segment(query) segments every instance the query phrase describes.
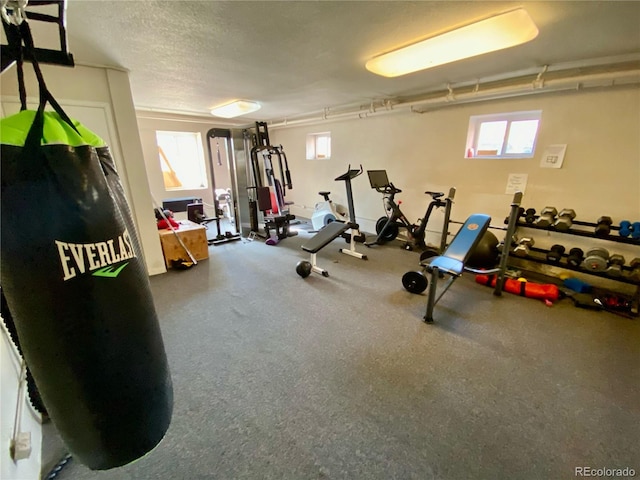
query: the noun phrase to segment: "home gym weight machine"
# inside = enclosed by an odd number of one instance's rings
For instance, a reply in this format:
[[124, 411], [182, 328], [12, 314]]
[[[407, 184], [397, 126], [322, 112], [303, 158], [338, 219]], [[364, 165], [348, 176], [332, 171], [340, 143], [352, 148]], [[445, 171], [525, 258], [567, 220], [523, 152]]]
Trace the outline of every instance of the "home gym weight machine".
[[361, 253], [357, 252], [355, 248], [356, 242], [364, 240], [364, 235], [360, 233], [359, 226], [356, 221], [351, 182], [352, 180], [363, 173], [362, 165], [357, 169], [352, 169], [349, 164], [347, 172], [337, 177], [335, 181], [345, 181], [349, 213], [349, 220], [346, 222], [336, 221], [329, 223], [325, 226], [306, 243], [301, 248], [310, 254], [310, 261], [299, 261], [296, 267], [296, 271], [301, 277], [306, 278], [313, 272], [320, 274], [326, 277], [330, 276], [328, 271], [317, 266], [316, 261], [316, 257], [318, 252], [336, 238], [342, 236], [350, 245], [350, 249], [339, 249], [340, 252], [360, 259], [367, 260], [367, 256]]
[[[256, 130], [250, 154], [251, 162], [252, 183], [247, 188], [250, 193], [249, 205], [251, 221], [251, 235], [266, 238], [272, 245], [285, 238], [297, 235], [298, 232], [290, 230], [291, 221], [295, 220], [295, 216], [289, 213], [289, 203], [285, 201], [286, 189], [292, 189], [292, 181], [287, 159], [282, 145], [276, 146], [270, 145], [268, 130], [266, 122], [256, 122]], [[262, 212], [264, 223], [264, 235], [260, 232], [258, 212]], [[264, 172], [260, 169], [259, 152], [263, 158]], [[268, 184], [264, 184], [263, 172]], [[277, 165], [278, 170], [273, 169]]]
[[221, 220], [221, 211], [218, 196], [216, 193], [216, 187], [214, 163], [214, 158], [211, 143], [214, 138], [216, 142], [216, 161], [217, 165], [222, 166], [222, 158], [220, 152], [220, 147], [218, 139], [224, 139], [224, 145], [226, 153], [227, 163], [227, 167], [230, 171], [232, 188], [227, 197], [227, 204], [229, 211], [229, 218], [237, 219], [237, 213], [234, 198], [234, 194], [237, 190], [233, 173], [232, 162], [229, 162], [229, 154], [233, 151], [231, 141], [231, 131], [226, 129], [212, 128], [206, 133], [209, 164], [209, 169], [211, 181], [211, 190], [213, 194], [213, 198], [214, 216], [207, 216], [204, 211], [204, 202], [187, 204], [188, 219], [198, 224], [202, 224], [206, 227], [208, 223], [216, 222], [216, 237], [208, 239], [208, 244], [218, 245], [222, 243], [239, 240], [241, 238], [238, 227], [237, 221], [232, 222], [236, 232], [228, 231], [223, 232], [220, 224]]
[[[424, 216], [417, 225], [410, 223], [400, 208], [399, 202], [395, 203], [395, 195], [402, 192], [389, 181], [386, 170], [367, 170], [371, 187], [383, 195], [383, 202], [386, 216], [380, 217], [376, 223], [376, 229], [377, 237], [373, 241], [364, 243], [368, 246], [385, 243], [393, 240], [398, 236], [400, 228], [405, 228], [407, 233], [407, 241], [404, 245], [405, 250], [411, 250], [418, 248], [423, 251], [420, 258], [422, 260], [431, 256], [440, 254], [444, 249], [446, 245], [451, 210], [456, 190], [455, 187], [451, 187], [447, 197], [443, 198], [445, 193], [428, 191], [424, 193], [431, 196], [432, 200], [429, 204]], [[426, 227], [433, 210], [444, 206], [444, 220], [439, 247], [429, 246], [425, 243]]]

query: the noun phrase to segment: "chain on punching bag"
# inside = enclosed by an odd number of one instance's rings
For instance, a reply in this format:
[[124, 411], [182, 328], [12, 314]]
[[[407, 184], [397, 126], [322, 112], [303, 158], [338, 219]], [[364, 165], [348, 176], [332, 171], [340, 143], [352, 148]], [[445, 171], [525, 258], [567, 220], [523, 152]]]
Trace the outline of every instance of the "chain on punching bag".
[[[0, 213], [1, 271], [0, 284], [12, 314], [23, 354], [51, 419], [73, 456], [92, 469], [107, 469], [121, 466], [145, 455], [159, 443], [169, 427], [173, 403], [172, 383], [143, 255], [133, 220], [110, 152], [101, 139], [78, 123], [69, 119], [48, 91], [36, 62], [33, 67], [40, 85], [40, 103], [37, 111], [24, 110], [1, 121], [1, 209]], [[27, 47], [32, 44], [26, 23], [19, 27]], [[44, 112], [47, 102], [54, 107], [55, 112]]]

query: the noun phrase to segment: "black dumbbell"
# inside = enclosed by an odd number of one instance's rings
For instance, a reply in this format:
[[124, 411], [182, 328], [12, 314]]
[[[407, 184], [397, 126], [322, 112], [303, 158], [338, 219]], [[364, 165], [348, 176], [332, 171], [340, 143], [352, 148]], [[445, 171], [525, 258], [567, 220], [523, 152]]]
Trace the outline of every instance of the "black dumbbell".
[[531, 224], [535, 222], [536, 216], [536, 209], [534, 208], [527, 208], [524, 214], [525, 221], [527, 224]]
[[567, 231], [571, 228], [573, 219], [576, 217], [576, 212], [572, 209], [562, 209], [557, 215], [557, 217], [553, 225], [554, 228], [559, 231]]
[[549, 262], [556, 263], [560, 262], [561, 258], [565, 251], [564, 245], [554, 244], [547, 253], [546, 257]]
[[613, 254], [609, 259], [609, 266], [607, 270], [607, 274], [614, 276], [622, 276], [622, 267], [625, 263], [625, 259], [622, 255], [618, 254]]
[[591, 271], [598, 272], [602, 272], [607, 270], [609, 257], [609, 252], [604, 248], [600, 247], [596, 247], [589, 250], [586, 254], [585, 258], [583, 262], [583, 267]]
[[[520, 207], [518, 208], [517, 221], [525, 214], [525, 211], [523, 207]], [[510, 217], [508, 216], [506, 216], [504, 222], [506, 224], [510, 223], [509, 222]]]
[[584, 253], [582, 249], [575, 247], [570, 249], [567, 260], [568, 264], [574, 267], [578, 267], [582, 262], [584, 257]]
[[612, 223], [611, 217], [607, 216], [601, 216], [598, 220], [595, 229], [595, 236], [604, 236], [609, 235]]
[[519, 241], [517, 246], [514, 249], [513, 254], [520, 257], [525, 257], [529, 255], [530, 247], [534, 246], [534, 239], [529, 237], [524, 237]]
[[551, 226], [554, 222], [557, 211], [555, 207], [550, 207], [546, 206], [541, 212], [539, 218], [535, 221], [535, 225], [541, 227], [547, 227]]

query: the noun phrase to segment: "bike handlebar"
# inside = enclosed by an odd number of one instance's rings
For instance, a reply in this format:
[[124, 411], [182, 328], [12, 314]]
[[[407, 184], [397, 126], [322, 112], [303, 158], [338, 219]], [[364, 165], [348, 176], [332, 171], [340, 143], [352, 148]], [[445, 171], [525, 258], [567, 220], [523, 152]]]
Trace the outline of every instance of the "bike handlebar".
[[[396, 187], [390, 182], [389, 184], [382, 186], [375, 187], [375, 190], [380, 193], [387, 195], [394, 195], [403, 191]], [[440, 199], [444, 196], [444, 192], [425, 191], [424, 193], [430, 195], [433, 199], [439, 203], [443, 202]], [[456, 190], [455, 189], [451, 189], [449, 195], [451, 200]]]
[[397, 188], [391, 183], [387, 184], [389, 185], [385, 185], [381, 187], [374, 187], [376, 188], [374, 189], [380, 193], [394, 195], [402, 192], [402, 190]]
[[349, 180], [354, 178], [362, 174], [363, 172], [363, 168], [361, 164], [359, 170], [357, 169], [351, 169], [351, 165], [349, 163], [348, 169], [346, 173], [341, 175], [334, 180], [339, 181], [350, 179]]

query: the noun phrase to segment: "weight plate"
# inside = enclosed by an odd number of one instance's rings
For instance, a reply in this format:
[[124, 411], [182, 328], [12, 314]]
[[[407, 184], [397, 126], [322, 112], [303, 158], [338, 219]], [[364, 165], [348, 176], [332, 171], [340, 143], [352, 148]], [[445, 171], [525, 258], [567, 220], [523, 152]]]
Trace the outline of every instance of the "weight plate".
[[609, 257], [609, 251], [604, 248], [597, 247], [591, 249], [587, 251], [586, 257], [596, 256], [597, 257], [601, 257], [606, 261]]
[[583, 263], [583, 267], [589, 270], [597, 272], [602, 272], [606, 270], [608, 266], [607, 262], [602, 256], [590, 256], [586, 257]]
[[306, 261], [299, 261], [296, 267], [296, 273], [302, 277], [302, 278], [306, 278], [307, 277], [311, 274], [312, 270], [312, 265], [310, 262]]
[[428, 285], [428, 281], [422, 272], [411, 271], [404, 274], [402, 278], [402, 282], [405, 289], [411, 293], [419, 294], [425, 291]]

